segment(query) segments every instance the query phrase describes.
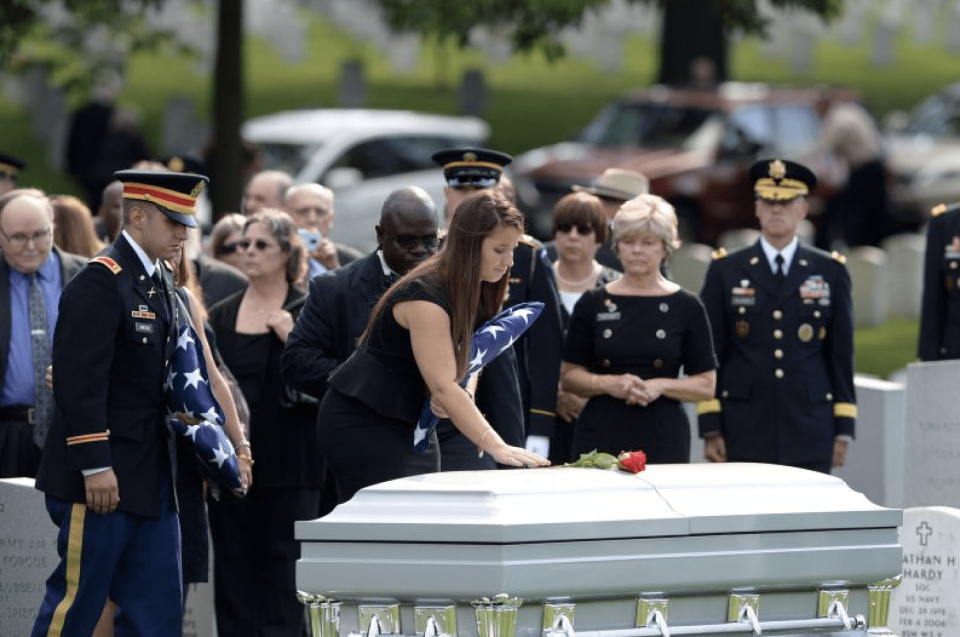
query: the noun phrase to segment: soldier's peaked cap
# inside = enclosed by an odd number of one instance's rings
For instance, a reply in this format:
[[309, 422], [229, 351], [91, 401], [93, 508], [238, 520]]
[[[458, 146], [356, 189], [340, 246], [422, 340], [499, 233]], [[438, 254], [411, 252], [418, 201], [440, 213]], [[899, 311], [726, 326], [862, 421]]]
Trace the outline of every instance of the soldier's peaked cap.
[[209, 180], [206, 176], [190, 173], [178, 173], [158, 171], [124, 170], [114, 173], [113, 177], [123, 183], [123, 199], [143, 201], [156, 205], [171, 219], [183, 225], [193, 228], [198, 227], [195, 208], [197, 199]]
[[452, 148], [438, 151], [432, 155], [432, 159], [443, 168], [447, 184], [452, 187], [465, 186], [472, 186], [480, 188], [490, 188], [498, 184], [504, 167], [512, 162], [513, 158], [509, 155], [494, 150], [478, 148]]
[[804, 165], [786, 159], [772, 158], [758, 161], [753, 164], [749, 171], [750, 178], [754, 185], [755, 195], [761, 199], [779, 201], [788, 201], [800, 196], [806, 196], [816, 188], [817, 179], [814, 173]]
[[0, 153], [0, 173], [15, 176], [26, 167], [25, 162], [9, 154]]

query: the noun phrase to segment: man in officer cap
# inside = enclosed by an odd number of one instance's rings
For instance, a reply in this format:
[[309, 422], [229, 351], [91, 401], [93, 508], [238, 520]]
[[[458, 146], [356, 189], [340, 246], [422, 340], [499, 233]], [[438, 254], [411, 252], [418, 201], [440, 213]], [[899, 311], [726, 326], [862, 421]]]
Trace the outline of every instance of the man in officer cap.
[[[477, 403], [507, 442], [521, 445], [525, 438], [528, 449], [545, 457], [549, 455], [549, 441], [554, 432], [557, 391], [562, 345], [562, 335], [558, 295], [555, 282], [542, 245], [530, 236], [523, 235], [514, 254], [514, 263], [509, 275], [509, 288], [505, 307], [527, 301], [539, 301], [545, 303], [541, 315], [516, 343], [514, 348], [522, 408], [518, 425], [507, 424], [516, 421], [517, 416], [504, 413], [512, 382], [510, 360], [502, 355], [494, 360], [495, 368], [487, 367], [478, 386]], [[448, 224], [457, 206], [476, 191], [497, 188], [504, 168], [513, 160], [509, 155], [488, 149], [470, 148], [457, 148], [439, 151], [433, 155], [433, 160], [442, 167], [447, 184], [445, 188], [446, 218]], [[448, 454], [441, 439], [441, 461], [445, 466], [444, 454]]]
[[19, 172], [25, 168], [26, 164], [21, 160], [8, 154], [0, 153], [0, 197], [16, 187], [16, 179]]
[[853, 437], [856, 414], [853, 377], [853, 328], [850, 278], [841, 255], [799, 245], [796, 233], [798, 225], [808, 212], [807, 196], [816, 186], [816, 176], [805, 166], [783, 159], [766, 159], [755, 163], [750, 171], [756, 197], [755, 210], [762, 233], [757, 243], [728, 255], [723, 248], [715, 252], [700, 295], [710, 319], [719, 365], [716, 399], [698, 405], [700, 435], [705, 438], [705, 457], [711, 461], [773, 462], [825, 472], [844, 464], [848, 441]]
[[128, 170], [113, 175], [123, 183], [123, 230], [111, 247], [91, 261], [63, 290], [53, 345], [55, 411], [35, 484], [46, 494], [48, 512], [59, 529], [60, 560], [49, 580], [32, 634], [92, 634], [108, 596], [121, 607], [115, 626], [126, 634], [181, 634], [182, 616], [178, 522], [174, 492], [175, 450], [166, 422], [167, 407], [163, 390], [171, 357], [177, 345], [177, 321], [187, 320], [179, 314], [170, 270], [164, 261], [172, 259], [185, 239], [187, 227], [196, 227], [195, 203], [208, 179], [200, 175]]

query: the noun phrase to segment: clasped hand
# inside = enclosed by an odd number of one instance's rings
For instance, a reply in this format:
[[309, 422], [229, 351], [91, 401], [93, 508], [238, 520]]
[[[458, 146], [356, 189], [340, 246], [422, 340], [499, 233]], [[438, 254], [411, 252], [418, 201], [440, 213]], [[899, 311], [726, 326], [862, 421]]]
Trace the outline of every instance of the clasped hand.
[[633, 374], [623, 374], [612, 377], [614, 382], [610, 382], [607, 388], [611, 395], [624, 401], [629, 405], [636, 405], [647, 406], [662, 395], [662, 390], [658, 379], [645, 380]]

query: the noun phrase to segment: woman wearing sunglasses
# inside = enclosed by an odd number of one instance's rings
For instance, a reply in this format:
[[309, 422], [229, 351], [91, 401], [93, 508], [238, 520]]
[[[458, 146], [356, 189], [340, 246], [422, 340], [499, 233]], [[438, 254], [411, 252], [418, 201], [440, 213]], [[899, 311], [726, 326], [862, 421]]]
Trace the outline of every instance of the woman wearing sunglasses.
[[[596, 259], [597, 250], [607, 241], [608, 231], [603, 201], [596, 195], [583, 191], [571, 193], [560, 199], [553, 210], [553, 237], [557, 256], [552, 268], [561, 302], [562, 333], [566, 334], [574, 306], [584, 292], [606, 284], [621, 276], [618, 271], [600, 264]], [[557, 407], [558, 421], [550, 445], [550, 460], [555, 463], [565, 463], [572, 459], [572, 434], [575, 420], [587, 402], [585, 398], [566, 391], [561, 386], [558, 390]]]
[[232, 213], [223, 216], [213, 227], [211, 231], [210, 246], [211, 252], [216, 259], [224, 262], [242, 271], [244, 252], [240, 247], [246, 217], [237, 213]]
[[216, 558], [214, 564], [215, 608], [218, 628], [221, 635], [301, 635], [304, 629], [302, 607], [296, 599], [295, 566], [300, 547], [294, 538], [294, 521], [319, 518], [321, 488], [325, 471], [320, 455], [316, 428], [317, 402], [288, 389], [280, 377], [280, 355], [307, 295], [301, 284], [307, 269], [306, 251], [292, 218], [280, 210], [264, 209], [246, 218], [238, 248], [244, 253], [243, 270], [249, 281], [248, 287], [212, 307], [208, 316], [222, 357], [238, 381], [250, 409], [250, 444], [258, 451], [253, 469], [254, 485], [244, 499], [221, 498], [220, 502], [208, 502], [208, 514]]
[[615, 281], [583, 293], [572, 313], [565, 344], [561, 375], [562, 388], [589, 400], [575, 423], [573, 449], [575, 455], [595, 450], [614, 454], [631, 450], [644, 450], [650, 463], [689, 463], [691, 427], [680, 401], [706, 401], [714, 396], [717, 365], [708, 318], [700, 299], [663, 276], [663, 264], [679, 243], [674, 207], [658, 196], [645, 194], [625, 202], [614, 218], [613, 247], [623, 266], [623, 275]]

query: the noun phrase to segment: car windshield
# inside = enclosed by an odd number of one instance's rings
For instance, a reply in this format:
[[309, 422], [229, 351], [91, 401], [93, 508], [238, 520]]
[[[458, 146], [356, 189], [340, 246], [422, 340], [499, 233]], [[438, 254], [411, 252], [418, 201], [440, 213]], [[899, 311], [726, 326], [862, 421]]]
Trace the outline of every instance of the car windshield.
[[604, 147], [634, 146], [653, 147], [669, 147], [673, 148], [685, 146], [691, 136], [695, 134], [715, 112], [709, 109], [654, 103], [617, 103], [603, 110], [583, 131], [579, 137], [579, 141], [589, 144]]
[[257, 145], [263, 153], [264, 169], [279, 170], [291, 175], [298, 175], [307, 162], [320, 148], [320, 144], [305, 144], [270, 142], [262, 142]]
[[925, 134], [935, 137], [960, 136], [960, 97], [951, 92], [944, 92], [929, 97], [917, 106], [911, 115], [910, 120], [905, 130], [906, 134]]

